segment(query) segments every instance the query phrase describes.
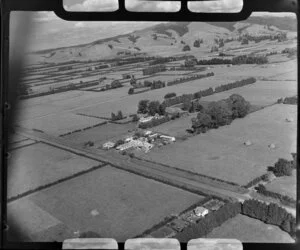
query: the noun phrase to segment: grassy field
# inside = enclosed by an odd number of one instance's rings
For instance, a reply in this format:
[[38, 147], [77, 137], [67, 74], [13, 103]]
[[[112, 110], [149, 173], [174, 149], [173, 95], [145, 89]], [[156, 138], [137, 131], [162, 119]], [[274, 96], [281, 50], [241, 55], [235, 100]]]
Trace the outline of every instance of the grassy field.
[[105, 122], [106, 120], [90, 117], [83, 116], [71, 113], [61, 113], [63, 114], [52, 115], [46, 116], [41, 118], [28, 120], [22, 122], [22, 127], [30, 129], [37, 129], [43, 131], [48, 134], [55, 136], [58, 136], [70, 132], [99, 124]]
[[286, 195], [296, 200], [297, 196], [296, 194], [297, 186], [297, 179], [296, 170], [294, 170], [292, 176], [287, 176], [279, 177], [274, 180], [270, 183], [265, 186], [267, 190], [278, 193], [284, 195]]
[[[173, 213], [178, 213], [186, 208], [202, 199], [203, 197], [151, 180], [135, 175], [107, 166], [63, 183], [57, 185], [32, 195], [27, 198], [33, 203], [48, 214], [56, 218], [56, 223], [51, 223], [55, 226], [60, 222], [74, 231], [93, 231], [98, 233], [105, 238], [114, 238], [119, 241], [123, 241], [140, 233], [161, 221], [167, 216]], [[32, 214], [23, 218], [21, 213], [14, 216], [21, 216], [23, 224], [31, 223], [35, 218], [36, 214]], [[23, 203], [26, 199], [20, 199], [14, 204]], [[44, 217], [40, 214], [37, 219], [41, 220]], [[92, 210], [97, 211], [96, 215], [91, 214]]]
[[297, 93], [297, 81], [288, 81], [284, 82], [278, 81], [258, 81], [254, 84], [253, 84], [239, 88], [236, 88], [228, 91], [217, 93], [213, 95], [202, 98], [201, 100], [206, 101], [216, 101], [227, 98], [233, 94], [239, 94], [243, 96], [249, 102], [254, 105], [268, 105], [276, 102], [279, 98], [296, 95]]
[[[218, 129], [209, 131], [205, 134], [200, 134], [183, 141], [179, 141], [166, 147], [152, 149], [149, 153], [142, 156], [146, 159], [151, 160], [184, 169], [244, 185], [254, 178], [261, 175], [266, 172], [268, 166], [273, 165], [280, 157], [292, 160], [291, 153], [296, 151], [297, 109], [296, 105], [273, 105], [272, 106], [250, 114], [247, 117], [233, 121], [231, 125], [222, 127]], [[292, 117], [295, 122], [288, 123], [285, 121], [286, 117]], [[248, 147], [243, 144], [248, 139], [254, 144]], [[272, 143], [276, 145], [276, 149], [271, 149], [267, 146]]]
[[243, 242], [258, 243], [291, 243], [295, 242], [288, 233], [282, 231], [279, 227], [271, 225], [266, 224], [258, 220], [240, 214], [235, 217], [227, 221], [219, 227], [214, 229], [212, 232], [207, 235], [207, 238], [232, 238], [237, 239]]
[[119, 139], [120, 139], [127, 134], [128, 134], [128, 130], [132, 130], [136, 128], [136, 123], [122, 124], [123, 125], [110, 123], [105, 125], [93, 128], [80, 132], [65, 136], [64, 135], [64, 139], [71, 141], [74, 143], [79, 144], [83, 144], [88, 141], [93, 141], [95, 144], [95, 146], [100, 146], [104, 143], [109, 140], [115, 141]]
[[8, 196], [9, 198], [46, 184], [51, 183], [59, 179], [69, 176], [73, 174], [90, 168], [98, 165], [101, 163], [88, 159], [84, 158], [60, 149], [42, 143], [38, 143], [33, 145], [14, 150], [12, 152], [12, 157], [10, 158], [8, 170], [9, 174], [8, 183]]

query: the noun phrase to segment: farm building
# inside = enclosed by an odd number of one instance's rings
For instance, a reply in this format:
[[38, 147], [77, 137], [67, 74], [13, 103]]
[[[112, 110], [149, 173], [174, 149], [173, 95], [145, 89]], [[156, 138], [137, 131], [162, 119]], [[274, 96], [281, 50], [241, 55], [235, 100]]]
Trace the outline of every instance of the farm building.
[[165, 139], [169, 141], [174, 142], [176, 141], [175, 137], [163, 135], [160, 135], [160, 138]]
[[199, 217], [203, 217], [208, 214], [209, 211], [207, 211], [209, 210], [201, 206], [200, 206], [194, 209], [194, 211], [195, 215]]
[[103, 149], [110, 149], [114, 147], [115, 145], [115, 143], [109, 141], [109, 142], [104, 143], [103, 145]]
[[152, 116], [148, 116], [150, 117], [141, 117], [139, 120], [139, 122], [144, 123], [151, 121], [154, 117]]
[[144, 150], [146, 152], [148, 152], [153, 146], [153, 145], [147, 142], [139, 140], [132, 140], [124, 144], [118, 146], [117, 149], [121, 151], [122, 151], [132, 148], [140, 148]]

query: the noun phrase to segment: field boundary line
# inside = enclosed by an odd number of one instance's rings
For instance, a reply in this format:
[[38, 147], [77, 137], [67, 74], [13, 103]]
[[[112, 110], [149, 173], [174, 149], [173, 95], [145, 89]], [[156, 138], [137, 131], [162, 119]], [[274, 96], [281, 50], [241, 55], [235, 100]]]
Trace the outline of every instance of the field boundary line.
[[99, 169], [108, 165], [109, 164], [104, 163], [96, 166], [94, 166], [86, 170], [80, 171], [76, 173], [66, 177], [59, 179], [55, 181], [38, 187], [33, 189], [9, 198], [7, 199], [7, 203], [12, 202], [19, 199], [32, 194], [48, 188], [61, 183], [75, 178], [93, 171]]

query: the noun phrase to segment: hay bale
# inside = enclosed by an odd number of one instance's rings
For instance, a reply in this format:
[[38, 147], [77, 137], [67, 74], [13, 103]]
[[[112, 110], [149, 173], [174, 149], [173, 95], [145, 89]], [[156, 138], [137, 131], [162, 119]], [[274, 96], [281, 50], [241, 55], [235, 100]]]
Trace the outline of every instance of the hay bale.
[[274, 145], [273, 143], [268, 146], [270, 149], [275, 149], [276, 148], [275, 143]]
[[253, 145], [251, 144], [253, 143], [249, 140], [248, 139], [245, 143], [244, 141], [244, 145], [249, 146]]

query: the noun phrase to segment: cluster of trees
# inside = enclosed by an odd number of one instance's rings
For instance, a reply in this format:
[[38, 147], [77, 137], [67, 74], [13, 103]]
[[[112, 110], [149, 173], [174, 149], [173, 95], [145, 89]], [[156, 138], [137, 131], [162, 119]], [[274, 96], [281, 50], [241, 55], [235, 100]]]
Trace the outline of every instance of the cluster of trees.
[[268, 205], [262, 202], [255, 200], [252, 199], [244, 201], [244, 202], [242, 206], [242, 214], [258, 219], [268, 224], [272, 224], [278, 226], [283, 230], [289, 233], [293, 236], [295, 235], [296, 225], [296, 219], [283, 208], [274, 203], [271, 203]]
[[158, 101], [141, 100], [138, 105], [138, 110], [137, 112], [139, 113], [152, 115], [152, 116], [156, 114], [162, 115], [166, 114], [165, 113], [166, 106]]
[[192, 131], [195, 133], [204, 133], [208, 130], [212, 128], [217, 128], [220, 126], [229, 125], [234, 119], [239, 118], [245, 117], [248, 113], [250, 108], [250, 104], [241, 96], [236, 94], [232, 94], [228, 99], [222, 100], [215, 102], [210, 102], [206, 109], [203, 108], [198, 114], [196, 118], [192, 118]]
[[256, 187], [257, 192], [262, 194], [266, 196], [273, 197], [271, 198], [279, 199], [281, 203], [290, 206], [294, 206], [296, 205], [296, 201], [292, 198], [286, 195], [283, 195], [275, 192], [269, 191], [266, 189], [264, 185], [260, 184], [259, 184], [257, 188]]
[[152, 127], [157, 126], [164, 123], [169, 121], [171, 119], [167, 116], [164, 116], [160, 118], [155, 118], [148, 122], [142, 123], [139, 124], [139, 128], [143, 129], [147, 129]]
[[297, 168], [296, 167], [296, 162], [295, 160], [289, 161], [285, 159], [281, 158], [273, 165], [275, 166], [271, 168], [271, 169], [276, 177], [287, 176], [291, 176], [292, 174], [293, 169]]
[[172, 92], [173, 93], [169, 93], [164, 96], [164, 99], [166, 99], [174, 97], [177, 95], [176, 93]]
[[[121, 66], [123, 65], [136, 63], [143, 62], [153, 59], [154, 58], [148, 57], [150, 58], [142, 57], [130, 57], [132, 58], [121, 59], [119, 58], [116, 62], [116, 66]], [[127, 55], [129, 53], [128, 51]]]
[[166, 71], [166, 66], [161, 64], [160, 65], [156, 65], [151, 67], [149, 67], [145, 69], [143, 69], [143, 75], [149, 75], [164, 71]]
[[121, 110], [119, 110], [117, 114], [117, 115], [113, 113], [111, 113], [111, 120], [113, 121], [122, 120], [124, 117]]
[[190, 51], [191, 49], [189, 45], [185, 45], [182, 50], [183, 51]]
[[195, 39], [193, 46], [196, 47], [201, 47], [199, 46], [203, 43], [203, 39], [197, 39], [196, 41]]
[[294, 97], [287, 97], [283, 100], [283, 104], [290, 104], [297, 105], [298, 103], [298, 97], [296, 96], [292, 96]]
[[288, 54], [288, 57], [294, 56], [295, 55], [296, 57], [297, 53], [297, 48], [286, 48], [280, 53], [284, 54]]
[[214, 73], [212, 72], [210, 73], [204, 74], [200, 75], [202, 74], [193, 75], [181, 78], [180, 78], [170, 81], [167, 82], [167, 86], [170, 86], [186, 82], [198, 79], [202, 79], [202, 78], [214, 76]]
[[190, 240], [191, 239], [202, 237], [206, 235], [212, 231], [215, 228], [221, 225], [227, 220], [234, 217], [241, 212], [241, 204], [237, 202], [235, 203], [227, 203], [218, 210], [214, 212], [211, 212], [203, 218], [198, 221], [197, 223], [185, 228], [182, 232], [178, 233], [175, 237], [176, 238], [181, 242], [186, 242]]
[[234, 81], [236, 82], [226, 84], [219, 86], [218, 85], [215, 89], [215, 93], [217, 93], [229, 90], [235, 88], [241, 87], [247, 85], [252, 84], [256, 82], [256, 79], [252, 77], [238, 81]]
[[222, 38], [217, 39], [219, 38], [215, 38], [215, 43], [220, 47], [218, 48], [224, 47], [224, 39]]
[[104, 88], [103, 86], [101, 89], [101, 91], [103, 91], [111, 89], [119, 88], [123, 86], [120, 81], [116, 80], [112, 81], [110, 84], [106, 84]]

